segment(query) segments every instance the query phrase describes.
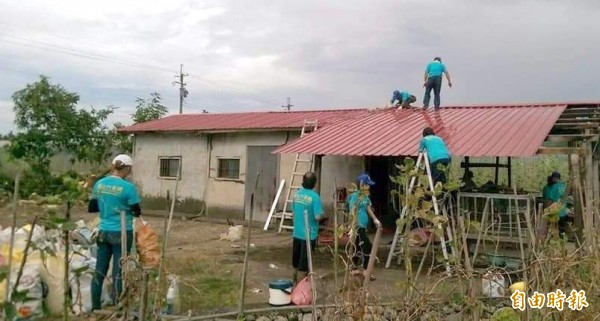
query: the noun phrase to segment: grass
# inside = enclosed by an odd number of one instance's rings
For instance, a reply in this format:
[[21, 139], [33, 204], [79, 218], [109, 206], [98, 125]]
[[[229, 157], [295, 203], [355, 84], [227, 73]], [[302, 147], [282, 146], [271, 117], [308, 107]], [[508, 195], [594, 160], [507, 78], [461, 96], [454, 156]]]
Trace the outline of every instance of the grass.
[[184, 314], [190, 309], [196, 313], [216, 312], [216, 309], [222, 310], [228, 307], [234, 307], [238, 301], [240, 281], [238, 275], [215, 260], [201, 259], [194, 257], [177, 257], [168, 259], [167, 266], [170, 272], [180, 276], [180, 288], [181, 313]]

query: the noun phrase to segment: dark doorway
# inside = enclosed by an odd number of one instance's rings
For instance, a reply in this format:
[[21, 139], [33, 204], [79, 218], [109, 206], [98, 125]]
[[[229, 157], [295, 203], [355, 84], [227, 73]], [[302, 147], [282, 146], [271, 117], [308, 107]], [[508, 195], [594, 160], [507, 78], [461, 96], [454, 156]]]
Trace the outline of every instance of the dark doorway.
[[278, 159], [277, 155], [270, 153], [278, 146], [248, 146], [246, 156], [245, 202], [245, 218], [249, 218], [250, 208], [250, 201], [256, 180], [257, 172], [260, 172], [257, 188], [254, 199], [255, 213], [253, 219], [257, 221], [265, 221], [275, 196], [277, 187]]
[[398, 200], [392, 200], [391, 193], [392, 189], [397, 189], [396, 185], [392, 183], [390, 176], [396, 176], [398, 171], [395, 165], [401, 163], [402, 157], [389, 157], [369, 156], [365, 158], [365, 165], [366, 171], [376, 183], [371, 189], [371, 199], [375, 213], [379, 218], [385, 228], [389, 228], [394, 229], [396, 220], [400, 209], [398, 207], [394, 208], [394, 202]]

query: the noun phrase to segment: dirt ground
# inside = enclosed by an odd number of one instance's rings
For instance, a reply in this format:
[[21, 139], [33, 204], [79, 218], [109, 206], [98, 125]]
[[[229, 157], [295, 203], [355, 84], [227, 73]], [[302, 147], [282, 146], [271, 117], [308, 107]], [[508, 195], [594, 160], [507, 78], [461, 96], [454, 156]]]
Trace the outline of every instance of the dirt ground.
[[[178, 216], [173, 220], [167, 246], [165, 265], [166, 271], [180, 276], [181, 308], [182, 315], [191, 312], [193, 315], [233, 311], [237, 306], [239, 297], [241, 274], [243, 266], [246, 227], [241, 240], [236, 241], [220, 240], [221, 234], [226, 233], [229, 227], [226, 221], [218, 223], [200, 219], [188, 219]], [[292, 242], [291, 233], [287, 230], [278, 235], [274, 222], [267, 232], [257, 225], [252, 227], [245, 300], [247, 308], [268, 307], [269, 291], [268, 285], [271, 280], [292, 278], [291, 255]], [[398, 282], [405, 280], [405, 274], [399, 267], [394, 265], [389, 269], [384, 268], [392, 235], [385, 235], [382, 239], [374, 274], [377, 278], [370, 286], [371, 302], [390, 302], [397, 298], [399, 289]], [[315, 252], [314, 265], [317, 278], [319, 303], [332, 303], [334, 294], [333, 257], [329, 246], [319, 246]], [[32, 221], [34, 215], [45, 215], [46, 210], [31, 204], [22, 204], [19, 208], [17, 225], [21, 226]], [[144, 217], [156, 231], [162, 235], [165, 221], [165, 213], [153, 213]], [[95, 215], [86, 213], [83, 208], [76, 208], [72, 214], [72, 219], [88, 221], [94, 219]], [[11, 225], [11, 209], [4, 206], [0, 211], [0, 224], [4, 227]], [[344, 265], [340, 261], [339, 285], [344, 281]], [[57, 212], [62, 213], [60, 207]]]

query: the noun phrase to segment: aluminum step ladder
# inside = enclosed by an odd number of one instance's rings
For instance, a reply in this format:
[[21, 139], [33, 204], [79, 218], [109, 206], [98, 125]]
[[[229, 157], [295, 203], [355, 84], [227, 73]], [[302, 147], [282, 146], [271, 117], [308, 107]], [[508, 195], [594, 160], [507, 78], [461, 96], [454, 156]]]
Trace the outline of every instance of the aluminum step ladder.
[[[401, 223], [396, 229], [385, 267], [389, 268], [394, 257], [397, 256], [399, 265], [402, 259], [404, 240], [405, 240], [410, 230], [411, 222], [406, 223]], [[418, 171], [415, 175], [411, 176], [410, 182], [407, 190], [407, 194], [412, 193], [417, 179], [418, 172], [425, 171], [428, 178], [428, 186], [432, 192], [434, 189], [434, 185], [428, 156], [426, 152], [420, 152], [416, 164]], [[452, 232], [449, 224], [448, 224], [445, 232], [441, 233], [440, 239], [441, 243], [440, 245], [443, 254], [446, 271], [449, 276], [451, 275], [451, 271], [447, 246], [448, 244], [452, 244]], [[440, 207], [436, 196], [432, 194], [432, 199], [435, 215], [441, 215]], [[407, 216], [408, 206], [403, 206], [400, 216], [401, 222]], [[451, 247], [452, 255], [456, 253], [455, 249]], [[438, 224], [437, 228], [442, 229], [441, 224]], [[446, 242], [446, 238], [448, 238], [448, 242]]]
[[[289, 225], [284, 224], [286, 220], [293, 220], [292, 205], [295, 194], [301, 187], [303, 177], [305, 173], [313, 170], [314, 162], [314, 154], [296, 154], [290, 180], [287, 185], [285, 202], [282, 211], [277, 213], [275, 217], [280, 218], [278, 233], [281, 233], [282, 229], [293, 229], [293, 222]], [[305, 120], [301, 131], [300, 138], [316, 130], [318, 125], [317, 120]]]

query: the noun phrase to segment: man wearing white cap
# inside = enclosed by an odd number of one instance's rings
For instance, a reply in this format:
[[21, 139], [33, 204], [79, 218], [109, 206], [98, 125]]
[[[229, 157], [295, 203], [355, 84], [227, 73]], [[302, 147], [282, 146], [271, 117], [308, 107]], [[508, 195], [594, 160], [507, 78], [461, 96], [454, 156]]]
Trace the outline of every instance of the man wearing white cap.
[[110, 173], [96, 182], [93, 187], [91, 196], [88, 206], [88, 213], [99, 213], [100, 219], [97, 241], [97, 262], [94, 277], [92, 283], [92, 311], [101, 309], [101, 297], [102, 287], [112, 256], [113, 262], [113, 282], [116, 292], [111, 295], [115, 303], [123, 291], [121, 279], [120, 259], [123, 254], [121, 248], [121, 211], [126, 212], [127, 250], [128, 254], [132, 245], [133, 237], [133, 217], [141, 216], [140, 197], [135, 185], [124, 178], [131, 174], [133, 163], [132, 157], [121, 153], [113, 159]]

